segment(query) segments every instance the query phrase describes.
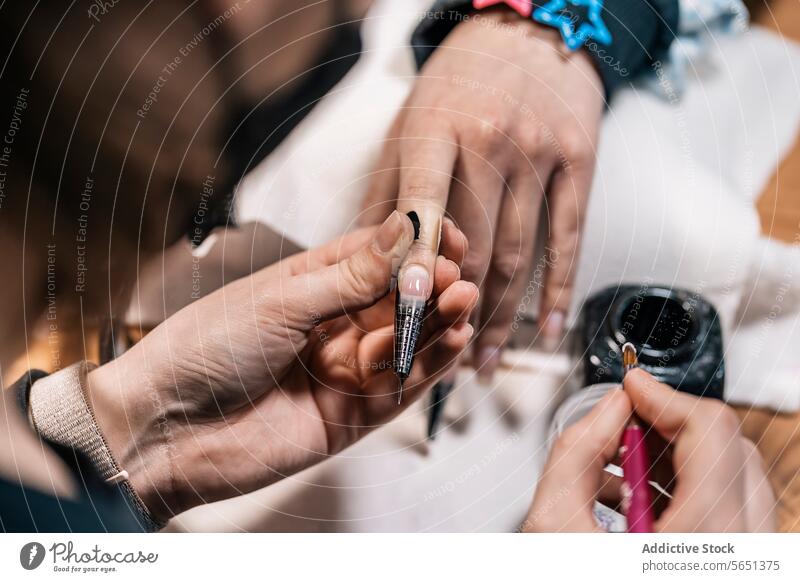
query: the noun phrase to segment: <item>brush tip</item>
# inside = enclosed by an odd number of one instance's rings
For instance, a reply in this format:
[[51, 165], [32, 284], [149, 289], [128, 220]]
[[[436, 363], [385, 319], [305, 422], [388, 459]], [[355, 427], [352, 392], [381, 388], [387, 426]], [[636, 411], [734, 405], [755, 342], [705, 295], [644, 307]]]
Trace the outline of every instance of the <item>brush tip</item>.
[[622, 347], [623, 366], [627, 368], [632, 367], [637, 365], [637, 355], [636, 350], [632, 343], [626, 342]]

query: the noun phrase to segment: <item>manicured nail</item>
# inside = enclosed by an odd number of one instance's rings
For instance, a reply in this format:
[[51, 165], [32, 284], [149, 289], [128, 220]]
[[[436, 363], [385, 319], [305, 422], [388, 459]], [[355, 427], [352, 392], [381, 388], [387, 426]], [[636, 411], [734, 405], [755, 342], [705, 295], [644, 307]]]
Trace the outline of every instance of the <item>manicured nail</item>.
[[476, 355], [476, 359], [475, 366], [478, 380], [482, 384], [487, 385], [491, 384], [496, 370], [500, 363], [501, 351], [500, 347], [496, 346], [488, 346], [479, 349]]
[[420, 265], [412, 264], [402, 271], [400, 275], [399, 291], [402, 297], [415, 298], [427, 299], [431, 290], [430, 277], [427, 270]]
[[465, 330], [466, 328], [468, 334], [468, 338], [470, 339], [474, 336], [475, 330], [472, 324], [468, 323], [465, 324]]
[[399, 212], [393, 211], [392, 213], [379, 228], [375, 235], [375, 240], [378, 247], [381, 252], [386, 253], [393, 249], [398, 240], [404, 231], [404, 220]]
[[[451, 329], [458, 333], [465, 333], [468, 342], [474, 335], [475, 331], [473, 326], [469, 323], [463, 322], [465, 323], [459, 323], [454, 325]], [[455, 374], [455, 371], [452, 372]]]
[[544, 346], [548, 349], [552, 350], [556, 349], [563, 333], [564, 328], [565, 316], [563, 312], [559, 311], [552, 311], [546, 320], [542, 329], [542, 333], [544, 342]]

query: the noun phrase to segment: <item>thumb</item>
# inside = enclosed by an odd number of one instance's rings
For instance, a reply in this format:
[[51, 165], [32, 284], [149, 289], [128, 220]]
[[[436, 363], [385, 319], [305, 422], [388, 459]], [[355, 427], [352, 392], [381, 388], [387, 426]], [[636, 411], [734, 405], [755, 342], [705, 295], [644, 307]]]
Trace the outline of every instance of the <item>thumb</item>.
[[359, 311], [372, 305], [386, 294], [401, 262], [407, 253], [414, 239], [414, 230], [411, 219], [395, 210], [377, 230], [369, 244], [349, 257], [336, 264], [291, 278], [282, 285], [283, 307], [287, 319], [293, 319], [298, 326], [310, 328], [322, 322], [353, 311]]

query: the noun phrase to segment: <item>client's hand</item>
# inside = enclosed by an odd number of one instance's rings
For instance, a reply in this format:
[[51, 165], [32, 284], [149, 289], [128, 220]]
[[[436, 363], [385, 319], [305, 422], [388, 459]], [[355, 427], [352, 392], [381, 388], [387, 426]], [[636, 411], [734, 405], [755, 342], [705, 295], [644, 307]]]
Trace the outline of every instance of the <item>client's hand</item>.
[[718, 401], [693, 397], [660, 383], [641, 369], [626, 374], [624, 389], [611, 392], [585, 417], [567, 429], [555, 442], [536, 492], [533, 503], [523, 527], [523, 531], [600, 531], [591, 512], [601, 490], [619, 482], [603, 473], [603, 467], [617, 456], [621, 436], [632, 411], [670, 444], [675, 484], [667, 484], [674, 496], [655, 522], [655, 532], [769, 531], [775, 529], [774, 498], [755, 447], [740, 435], [738, 419], [731, 409]]
[[393, 345], [393, 302], [389, 292], [392, 275], [413, 242], [413, 225], [406, 216], [394, 212], [379, 229], [369, 228], [344, 237], [321, 248], [300, 254], [227, 286], [175, 314], [119, 359], [89, 374], [89, 391], [100, 425], [120, 466], [130, 473], [132, 483], [154, 515], [164, 518], [198, 504], [242, 494], [269, 484], [336, 453], [395, 416], [446, 373], [473, 333], [467, 322], [479, 294], [473, 283], [459, 281], [459, 265], [466, 251], [466, 237], [450, 223], [444, 224], [442, 254], [436, 262], [434, 305], [426, 322], [412, 374], [406, 382], [402, 405], [397, 405], [398, 385], [391, 366]]
[[[531, 288], [541, 294], [540, 315], [543, 336], [553, 343], [558, 343], [571, 297], [584, 215], [595, 164], [595, 146], [604, 103], [602, 83], [588, 52], [566, 53], [559, 33], [507, 9], [487, 10], [456, 26], [426, 63], [391, 130], [365, 204], [364, 220], [378, 222], [396, 207], [402, 212], [416, 211], [421, 221], [420, 237], [405, 262], [433, 269], [439, 225], [446, 211], [463, 230], [470, 241], [470, 252], [464, 264], [463, 277], [481, 286], [482, 303], [478, 315], [479, 326], [474, 345], [474, 365], [481, 379], [489, 380], [498, 364], [518, 311], [530, 302]], [[542, 204], [547, 212], [546, 256], [533, 281], [529, 279]]]

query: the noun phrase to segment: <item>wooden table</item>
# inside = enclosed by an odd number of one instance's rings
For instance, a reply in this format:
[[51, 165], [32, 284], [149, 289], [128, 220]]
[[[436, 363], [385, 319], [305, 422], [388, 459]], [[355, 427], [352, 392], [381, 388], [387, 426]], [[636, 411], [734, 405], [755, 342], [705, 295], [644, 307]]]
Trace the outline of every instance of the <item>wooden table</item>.
[[[743, 433], [756, 443], [766, 463], [769, 477], [778, 500], [778, 518], [781, 531], [800, 532], [800, 414], [781, 415], [768, 411], [739, 407], [737, 411], [742, 421]], [[800, 138], [793, 149], [783, 161], [762, 193], [758, 203], [763, 232], [776, 239], [791, 243], [800, 244]], [[763, 0], [748, 2], [754, 22], [778, 32], [786, 37], [800, 42], [800, 0], [772, 0], [767, 6]]]

